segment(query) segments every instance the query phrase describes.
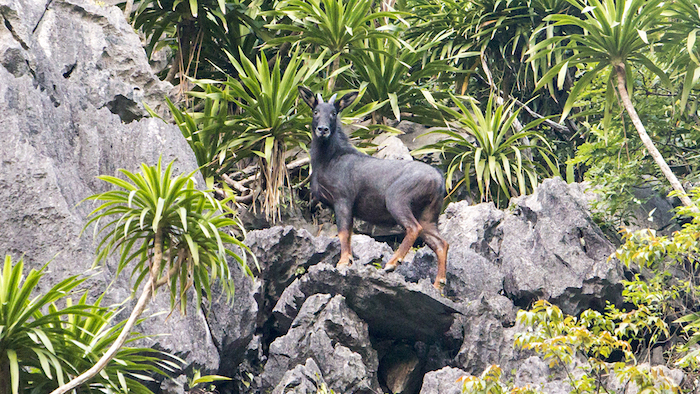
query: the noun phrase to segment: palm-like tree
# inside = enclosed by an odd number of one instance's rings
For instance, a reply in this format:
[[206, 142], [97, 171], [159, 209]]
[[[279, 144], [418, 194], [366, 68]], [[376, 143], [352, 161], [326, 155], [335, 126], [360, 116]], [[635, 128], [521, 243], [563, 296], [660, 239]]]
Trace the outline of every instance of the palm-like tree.
[[226, 203], [215, 200], [208, 194], [196, 188], [192, 177], [193, 173], [172, 178], [172, 162], [162, 171], [160, 160], [157, 166], [142, 165], [141, 174], [120, 170], [127, 180], [111, 176], [98, 177], [119, 189], [91, 196], [87, 199], [103, 202], [92, 213], [87, 225], [96, 224], [97, 235], [101, 237], [96, 263], [103, 262], [114, 252], [118, 252], [117, 276], [130, 266], [136, 279], [134, 286], [135, 291], [143, 284], [137, 304], [113, 343], [93, 366], [66, 384], [54, 390], [51, 394], [63, 394], [86, 383], [106, 367], [119, 352], [140, 316], [157, 289], [165, 284], [170, 291], [172, 306], [179, 299], [181, 311], [185, 309], [188, 289], [193, 288], [197, 297], [196, 307], [201, 306], [202, 291], [211, 294], [211, 283], [217, 279], [230, 299], [233, 295], [233, 283], [226, 257], [231, 256], [250, 274], [245, 258], [228, 249], [224, 244], [233, 244], [243, 251], [247, 250], [244, 244], [229, 233], [231, 227], [240, 227], [239, 222], [232, 217]]
[[583, 2], [576, 0], [568, 1], [581, 10], [583, 17], [568, 15], [552, 15], [547, 18], [559, 26], [575, 26], [583, 30], [583, 34], [574, 34], [549, 38], [530, 49], [530, 61], [534, 61], [555, 51], [570, 54], [545, 74], [538, 84], [539, 88], [557, 76], [561, 87], [567, 68], [581, 66], [586, 70], [572, 89], [563, 111], [562, 120], [568, 115], [575, 101], [596, 76], [604, 72], [608, 72], [608, 82], [607, 109], [612, 106], [614, 91], [616, 90], [623, 105], [630, 117], [644, 145], [672, 186], [678, 193], [684, 205], [693, 206], [684, 189], [650, 138], [629, 96], [631, 89], [631, 74], [634, 66], [646, 67], [663, 81], [669, 83], [667, 75], [642, 51], [650, 46], [650, 41], [658, 38], [661, 28], [661, 15], [664, 10], [662, 0], [587, 0]]
[[266, 42], [266, 46], [273, 46], [288, 42], [315, 48], [327, 49], [334, 60], [329, 71], [329, 89], [334, 90], [335, 73], [340, 69], [340, 54], [347, 52], [351, 46], [362, 48], [362, 42], [369, 38], [394, 40], [398, 43], [397, 39], [391, 32], [393, 27], [384, 23], [383, 19], [396, 19], [401, 13], [390, 11], [375, 12], [371, 1], [361, 0], [283, 0], [276, 7], [280, 15], [288, 17], [279, 22], [266, 26], [272, 30], [282, 31], [284, 35]]
[[36, 379], [27, 379], [28, 367], [43, 374], [46, 378], [63, 383], [71, 369], [70, 365], [64, 362], [61, 355], [66, 353], [62, 339], [63, 331], [61, 318], [71, 314], [81, 314], [90, 315], [93, 308], [85, 305], [69, 307], [60, 311], [44, 312], [51, 304], [63, 298], [85, 280], [75, 276], [69, 277], [54, 286], [42, 295], [33, 294], [43, 274], [44, 267], [38, 271], [32, 269], [25, 275], [23, 261], [13, 264], [10, 257], [6, 256], [3, 267], [0, 271], [0, 394], [18, 394], [20, 389], [20, 381], [25, 382]]

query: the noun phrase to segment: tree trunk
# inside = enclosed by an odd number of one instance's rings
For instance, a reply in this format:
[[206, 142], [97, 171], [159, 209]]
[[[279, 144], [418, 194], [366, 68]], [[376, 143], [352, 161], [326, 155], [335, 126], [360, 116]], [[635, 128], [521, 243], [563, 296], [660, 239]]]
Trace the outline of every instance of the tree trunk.
[[161, 262], [163, 257], [163, 238], [162, 229], [157, 229], [154, 242], [154, 255], [150, 269], [149, 278], [143, 289], [135, 307], [117, 339], [93, 367], [67, 383], [54, 390], [51, 394], [64, 394], [73, 389], [85, 383], [101, 372], [114, 357], [124, 344], [139, 317], [152, 297], [155, 290]]
[[[329, 70], [329, 74], [331, 74], [338, 70], [340, 62], [340, 58], [339, 55], [333, 61], [331, 65], [331, 69]], [[328, 84], [329, 91], [333, 91], [335, 86], [335, 81], [336, 77], [334, 76], [330, 78], [329, 77]]]
[[693, 211], [698, 212], [698, 209], [687, 195], [684, 189], [648, 135], [629, 97], [626, 86], [626, 74], [624, 64], [614, 64], [614, 71], [616, 75], [618, 92], [622, 102], [634, 125], [644, 145], [671, 185], [679, 194], [679, 197], [684, 205], [692, 208]]

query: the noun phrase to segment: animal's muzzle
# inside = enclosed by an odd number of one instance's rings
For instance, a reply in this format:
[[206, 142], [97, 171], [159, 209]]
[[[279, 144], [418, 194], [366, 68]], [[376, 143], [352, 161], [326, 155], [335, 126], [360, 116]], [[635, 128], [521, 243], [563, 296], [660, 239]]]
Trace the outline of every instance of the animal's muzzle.
[[323, 138], [327, 138], [330, 134], [330, 128], [326, 126], [318, 126], [316, 129], [316, 133], [318, 137]]

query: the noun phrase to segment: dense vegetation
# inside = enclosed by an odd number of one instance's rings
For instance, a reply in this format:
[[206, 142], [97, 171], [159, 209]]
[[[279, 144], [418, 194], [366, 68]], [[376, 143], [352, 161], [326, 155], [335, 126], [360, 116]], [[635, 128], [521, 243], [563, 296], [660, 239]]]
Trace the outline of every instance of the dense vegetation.
[[346, 113], [346, 120], [368, 120], [354, 135], [364, 147], [380, 132], [391, 132], [399, 120], [409, 120], [442, 129], [446, 139], [415, 154], [438, 152], [453, 196], [506, 205], [508, 198], [528, 192], [543, 177], [562, 174], [570, 181], [587, 179], [608, 195], [606, 216], [621, 225], [635, 202], [634, 188], [650, 184], [663, 192], [697, 182], [698, 127], [696, 86], [700, 76], [695, 44], [698, 5], [692, 1], [547, 1], [543, 0], [477, 1], [408, 0], [378, 3], [358, 0], [220, 1], [160, 2], [145, 0], [136, 3], [130, 16], [149, 39], [148, 53], [167, 47], [174, 60], [161, 72], [191, 97], [172, 109], [208, 180], [231, 188], [241, 201], [263, 209], [270, 218], [279, 217], [281, 205], [299, 200], [298, 188], [308, 174], [303, 157], [309, 139], [306, 109], [296, 105], [296, 85], [303, 84], [328, 95], [333, 91], [360, 90], [360, 108]]

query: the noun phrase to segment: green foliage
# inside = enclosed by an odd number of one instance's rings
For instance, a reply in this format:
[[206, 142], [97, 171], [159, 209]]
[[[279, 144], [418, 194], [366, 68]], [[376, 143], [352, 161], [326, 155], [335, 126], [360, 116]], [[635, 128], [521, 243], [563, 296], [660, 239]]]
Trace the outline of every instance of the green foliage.
[[[251, 54], [262, 38], [270, 38], [263, 28], [262, 10], [265, 6], [263, 1], [253, 0], [190, 0], [186, 2], [177, 0], [141, 0], [136, 2], [132, 17], [134, 27], [142, 31], [148, 39], [146, 50], [149, 58], [155, 51], [169, 45], [175, 53], [170, 70], [169, 79], [173, 79], [176, 73], [181, 73], [181, 82], [187, 76], [197, 76], [197, 70], [209, 66], [208, 61], [224, 69], [231, 69], [221, 49], [226, 49], [237, 55], [239, 47]], [[208, 67], [207, 74], [217, 71]]]
[[[228, 101], [216, 94], [216, 90], [212, 85], [199, 84], [206, 96], [203, 100], [203, 111], [190, 113], [179, 109], [170, 99], [166, 98], [168, 106], [182, 134], [193, 151], [203, 177], [209, 186], [217, 176], [230, 170], [232, 166], [231, 153], [226, 150], [227, 144], [235, 137], [235, 127], [228, 119]], [[157, 115], [151, 111], [153, 115]]]
[[85, 280], [74, 276], [64, 279], [41, 295], [34, 295], [46, 265], [38, 271], [31, 269], [24, 278], [24, 264], [21, 259], [16, 265], [12, 263], [10, 256], [6, 256], [0, 278], [0, 394], [19, 394], [20, 387], [25, 388], [25, 384], [36, 379], [28, 375], [41, 374], [62, 384], [67, 375], [72, 372], [72, 367], [62, 359], [64, 354], [78, 349], [69, 347], [63, 342], [62, 317], [74, 314], [92, 315], [92, 308], [85, 305], [70, 306], [61, 310], [56, 310], [46, 313], [46, 308], [62, 299]]
[[600, 125], [592, 125], [589, 130], [589, 141], [580, 145], [575, 157], [566, 163], [573, 166], [583, 165], [588, 168], [585, 179], [591, 183], [592, 189], [601, 196], [592, 203], [592, 212], [601, 226], [608, 224], [613, 225], [611, 233], [617, 233], [617, 229], [630, 223], [638, 207], [645, 202], [638, 199], [635, 195], [635, 189], [644, 186], [645, 181], [640, 175], [655, 170], [646, 159], [645, 151], [638, 146], [637, 140], [631, 140], [614, 125], [605, 129]]
[[[611, 376], [624, 393], [632, 383], [640, 393], [676, 393], [679, 389], [672, 380], [664, 375], [661, 367], [651, 367], [637, 364], [629, 342], [625, 339], [633, 333], [639, 334], [641, 330], [660, 328], [667, 335], [667, 328], [655, 314], [648, 315], [638, 311], [627, 313], [609, 305], [605, 314], [590, 310], [584, 311], [579, 318], [564, 315], [559, 308], [544, 301], [537, 301], [529, 311], [519, 311], [517, 319], [528, 331], [516, 334], [515, 344], [519, 347], [533, 350], [549, 362], [550, 367], [557, 366], [564, 369], [573, 393], [596, 393], [609, 391], [611, 382], [604, 377]], [[586, 361], [578, 367], [578, 374], [570, 368], [578, 358]], [[622, 361], [608, 362], [613, 352], [621, 353]]]
[[[529, 123], [520, 129], [515, 129], [514, 124], [520, 111], [514, 109], [514, 102], [498, 105], [494, 105], [495, 97], [491, 95], [483, 112], [474, 102], [470, 100], [471, 108], [467, 108], [459, 98], [451, 97], [459, 110], [440, 105], [439, 106], [447, 115], [447, 119], [454, 121], [459, 130], [464, 130], [464, 134], [450, 128], [433, 131], [447, 136], [448, 138], [415, 151], [412, 154], [439, 153], [445, 157], [445, 166], [447, 189], [452, 190], [464, 184], [469, 192], [473, 183], [477, 184], [482, 201], [493, 201], [500, 205], [507, 204], [511, 196], [523, 195], [536, 187], [541, 175], [558, 174], [550, 146], [543, 135], [534, 130], [544, 119], [537, 120]], [[542, 160], [548, 165], [546, 169], [530, 156], [534, 152], [538, 153]], [[458, 173], [462, 174], [458, 183], [453, 185], [453, 176]]]
[[[101, 307], [102, 297], [93, 302], [88, 302], [86, 292], [75, 305], [87, 309], [94, 309], [98, 316], [82, 315], [68, 315], [68, 319], [63, 324], [63, 343], [69, 344], [75, 348], [65, 354], [62, 358], [71, 364], [74, 371], [86, 370], [96, 363], [118, 337], [126, 321], [122, 321], [115, 324], [114, 320], [119, 310], [111, 308], [105, 308]], [[98, 388], [102, 387], [115, 393], [138, 393], [149, 394], [153, 393], [141, 382], [149, 382], [155, 380], [150, 376], [155, 375], [165, 376], [180, 369], [184, 361], [166, 353], [149, 348], [142, 348], [126, 346], [121, 348], [111, 363], [95, 378], [96, 382], [89, 385], [93, 388]], [[132, 333], [126, 344], [142, 339], [142, 335]], [[90, 388], [84, 387], [80, 391], [91, 392]], [[54, 311], [56, 306], [51, 306], [49, 310]], [[66, 302], [71, 305], [70, 298]]]
[[[101, 306], [101, 298], [89, 304], [86, 292], [73, 305], [70, 296], [86, 279], [74, 276], [64, 279], [41, 294], [35, 294], [48, 264], [37, 270], [31, 269], [25, 276], [23, 260], [13, 264], [10, 257], [6, 255], [3, 268], [0, 272], [0, 393], [6, 394], [24, 392], [48, 392], [67, 381], [75, 373], [91, 366], [115, 340], [123, 323], [111, 324], [117, 310]], [[94, 378], [88, 387], [82, 387], [76, 392], [83, 393], [98, 391], [120, 393], [152, 393], [140, 381], [152, 380], [149, 375], [160, 374], [180, 368], [178, 359], [153, 349], [124, 347], [102, 373]], [[139, 339], [139, 335], [133, 335], [129, 341]]]
[[[296, 51], [290, 58], [283, 72], [279, 60], [270, 66], [264, 54], [257, 58], [255, 64], [242, 53], [240, 63], [230, 55], [230, 60], [238, 72], [238, 79], [230, 77], [223, 83], [209, 80], [196, 81], [204, 92], [189, 92], [192, 96], [205, 100], [205, 112], [200, 114], [192, 113], [191, 118], [212, 119], [211, 123], [203, 128], [210, 127], [219, 139], [209, 139], [202, 161], [214, 156], [218, 159], [216, 173], [220, 174], [242, 160], [256, 159], [258, 163], [258, 179], [264, 191], [261, 198], [263, 208], [269, 218], [279, 217], [285, 184], [289, 185], [286, 163], [288, 150], [304, 146], [311, 139], [306, 127], [308, 115], [297, 112], [297, 86], [307, 84], [324, 65], [321, 57], [312, 59]], [[231, 102], [241, 110], [240, 115], [229, 115], [225, 117], [222, 111]], [[216, 119], [209, 115], [216, 105], [219, 109]]]
[[414, 47], [407, 47], [392, 40], [375, 38], [363, 41], [363, 49], [353, 50], [347, 55], [353, 66], [350, 71], [341, 76], [349, 86], [358, 86], [367, 83], [367, 92], [362, 99], [368, 104], [372, 102], [389, 103], [389, 107], [385, 106], [379, 107], [374, 114], [375, 117], [386, 117], [393, 116], [397, 121], [401, 119], [401, 111], [414, 114], [414, 120], [421, 121], [426, 124], [436, 123], [439, 119], [439, 112], [431, 109], [436, 107], [435, 100], [428, 89], [442, 72], [457, 71], [444, 60], [434, 60], [425, 65], [421, 65], [421, 61], [439, 41], [420, 43]]
[[[117, 276], [129, 266], [132, 270], [132, 276], [136, 276], [134, 292], [149, 273], [154, 279], [156, 285], [167, 284], [170, 289], [172, 306], [178, 299], [181, 311], [185, 311], [187, 301], [186, 292], [189, 288], [195, 288], [197, 309], [201, 304], [202, 293], [211, 294], [211, 282], [218, 280], [230, 300], [233, 295], [233, 282], [226, 256], [231, 256], [249, 273], [245, 254], [239, 254], [229, 249], [224, 245], [234, 245], [245, 252], [247, 247], [230, 233], [231, 228], [242, 228], [224, 201], [216, 201], [207, 193], [196, 188], [191, 174], [172, 177], [172, 161], [163, 171], [160, 161], [156, 166], [141, 165], [141, 173], [133, 173], [126, 170], [120, 170], [127, 180], [111, 176], [102, 176], [98, 178], [118, 188], [86, 198], [102, 203], [91, 212], [87, 226], [95, 224], [96, 236], [100, 237], [96, 264], [107, 259], [113, 252], [118, 252], [119, 259], [115, 275]], [[153, 264], [149, 263], [155, 251], [162, 251], [163, 260], [158, 270], [151, 272]]]
[[372, 2], [364, 0], [282, 0], [277, 4], [276, 9], [280, 15], [287, 17], [274, 24], [267, 25], [270, 29], [290, 33], [267, 41], [267, 46], [275, 46], [285, 42], [297, 43], [307, 47], [328, 49], [332, 55], [347, 51], [350, 47], [363, 48], [363, 40], [370, 38], [395, 41], [398, 45], [396, 37], [389, 32], [393, 27], [382, 22], [384, 18], [397, 19], [401, 13], [393, 12], [377, 12], [373, 9]]
[[496, 365], [491, 365], [478, 377], [469, 375], [461, 378], [460, 380], [463, 384], [462, 393], [469, 394], [542, 394], [540, 390], [533, 389], [528, 386], [522, 387], [511, 387], [501, 382], [502, 370]]
[[571, 91], [563, 109], [562, 119], [567, 117], [575, 101], [598, 74], [608, 70], [608, 92], [605, 109], [610, 110], [613, 103], [613, 86], [616, 86], [614, 68], [622, 64], [626, 72], [628, 87], [632, 84], [632, 65], [640, 65], [646, 67], [670, 86], [669, 78], [644, 52], [657, 37], [660, 30], [659, 22], [663, 8], [659, 6], [660, 0], [596, 0], [585, 1], [569, 0], [572, 5], [580, 10], [584, 17], [558, 14], [548, 16], [545, 20], [554, 22], [556, 26], [573, 26], [582, 29], [584, 33], [550, 37], [529, 49], [530, 61], [535, 61], [554, 52], [564, 52], [571, 55], [565, 57], [562, 62], [554, 65], [540, 80], [538, 88], [556, 78], [558, 87], [563, 87], [565, 81], [567, 68], [579, 67], [582, 75]]

